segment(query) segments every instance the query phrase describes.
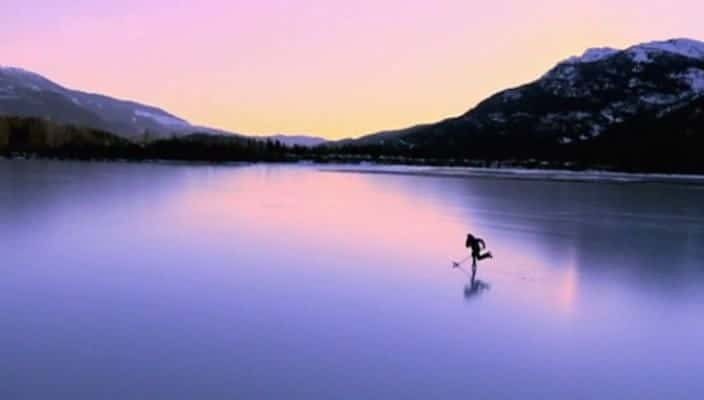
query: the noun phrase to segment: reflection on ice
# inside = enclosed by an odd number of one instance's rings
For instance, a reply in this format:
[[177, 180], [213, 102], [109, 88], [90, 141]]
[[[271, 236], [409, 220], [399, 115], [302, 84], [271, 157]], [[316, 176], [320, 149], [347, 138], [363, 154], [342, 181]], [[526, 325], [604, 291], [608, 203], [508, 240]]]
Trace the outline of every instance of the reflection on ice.
[[472, 265], [471, 269], [471, 273], [461, 266], [458, 266], [457, 269], [462, 272], [470, 280], [465, 286], [463, 291], [465, 299], [469, 300], [477, 297], [484, 292], [491, 290], [491, 285], [487, 282], [477, 279], [477, 267]]

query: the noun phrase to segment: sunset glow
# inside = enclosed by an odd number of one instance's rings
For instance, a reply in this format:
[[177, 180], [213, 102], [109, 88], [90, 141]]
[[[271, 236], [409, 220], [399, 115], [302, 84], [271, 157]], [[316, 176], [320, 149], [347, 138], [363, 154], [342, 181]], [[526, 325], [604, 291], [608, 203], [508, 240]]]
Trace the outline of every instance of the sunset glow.
[[223, 0], [197, 1], [148, 0], [94, 1], [4, 0], [0, 28], [0, 64], [31, 69], [69, 87], [157, 105], [196, 124], [211, 126], [248, 134], [300, 133], [339, 138], [434, 121], [461, 113], [495, 91], [535, 79], [560, 60], [594, 46], [624, 47], [641, 42], [676, 37], [704, 38], [704, 2], [693, 0], [667, 2], [627, 0], [613, 1], [491, 1], [444, 0], [436, 2], [397, 0], [348, 2], [336, 0], [262, 1]]

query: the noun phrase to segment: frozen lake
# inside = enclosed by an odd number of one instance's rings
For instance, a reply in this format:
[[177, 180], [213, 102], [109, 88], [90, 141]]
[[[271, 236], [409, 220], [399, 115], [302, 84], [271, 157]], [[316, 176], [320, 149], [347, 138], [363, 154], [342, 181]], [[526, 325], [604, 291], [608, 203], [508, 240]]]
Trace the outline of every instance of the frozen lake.
[[[704, 186], [679, 182], [524, 180], [499, 176], [414, 173], [308, 166], [212, 166], [0, 160], [0, 399], [226, 399], [243, 398], [370, 399], [531, 399], [702, 399], [704, 393]], [[496, 259], [481, 262], [473, 286], [466, 270], [451, 269], [451, 260], [465, 258], [464, 239], [468, 231], [484, 238]]]

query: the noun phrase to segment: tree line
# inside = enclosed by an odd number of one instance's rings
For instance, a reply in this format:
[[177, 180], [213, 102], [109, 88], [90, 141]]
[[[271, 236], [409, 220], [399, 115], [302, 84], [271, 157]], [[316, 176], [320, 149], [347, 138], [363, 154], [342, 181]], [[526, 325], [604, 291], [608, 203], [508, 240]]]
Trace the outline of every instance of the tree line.
[[[584, 143], [562, 144], [529, 136], [511, 137], [496, 135], [473, 136], [469, 135], [445, 135], [448, 140], [431, 141], [408, 146], [402, 140], [383, 144], [367, 144], [323, 145], [312, 148], [297, 146], [291, 147], [274, 140], [260, 140], [247, 137], [199, 133], [169, 138], [152, 138], [147, 141], [129, 140], [110, 133], [90, 128], [56, 124], [39, 118], [0, 117], [0, 156], [36, 156], [49, 158], [90, 160], [99, 159], [203, 161], [208, 162], [293, 162], [305, 160], [324, 163], [372, 162], [376, 163], [503, 167], [579, 169], [597, 169], [642, 172], [704, 173], [704, 159], [699, 155], [704, 143], [704, 119], [697, 114], [686, 113], [666, 119], [643, 120]], [[443, 135], [431, 135], [440, 139]]]

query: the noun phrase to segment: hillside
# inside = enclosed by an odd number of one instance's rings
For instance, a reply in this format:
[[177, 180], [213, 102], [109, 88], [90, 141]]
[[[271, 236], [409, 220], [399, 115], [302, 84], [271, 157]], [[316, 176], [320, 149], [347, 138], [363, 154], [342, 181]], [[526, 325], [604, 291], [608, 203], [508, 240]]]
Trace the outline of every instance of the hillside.
[[[590, 164], [602, 163], [619, 167], [648, 168], [657, 164], [660, 169], [672, 159], [674, 169], [684, 162], [678, 149], [688, 149], [701, 143], [702, 132], [700, 111], [704, 92], [704, 43], [685, 39], [675, 40], [646, 43], [623, 50], [609, 49], [589, 49], [580, 57], [573, 57], [561, 62], [534, 82], [500, 92], [483, 101], [463, 115], [436, 123], [393, 132], [371, 135], [338, 144], [342, 146], [380, 146], [388, 152], [413, 154], [423, 156], [505, 160], [535, 158], [547, 160], [581, 161]], [[686, 164], [699, 163], [693, 155]]]

